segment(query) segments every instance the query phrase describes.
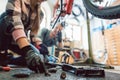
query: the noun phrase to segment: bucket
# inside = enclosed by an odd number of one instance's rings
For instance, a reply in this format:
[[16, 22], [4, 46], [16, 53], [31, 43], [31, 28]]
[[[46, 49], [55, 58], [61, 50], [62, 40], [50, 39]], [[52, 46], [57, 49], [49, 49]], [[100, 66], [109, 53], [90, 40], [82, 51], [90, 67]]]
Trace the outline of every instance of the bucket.
[[78, 51], [73, 51], [74, 56], [76, 59], [80, 59], [80, 52]]

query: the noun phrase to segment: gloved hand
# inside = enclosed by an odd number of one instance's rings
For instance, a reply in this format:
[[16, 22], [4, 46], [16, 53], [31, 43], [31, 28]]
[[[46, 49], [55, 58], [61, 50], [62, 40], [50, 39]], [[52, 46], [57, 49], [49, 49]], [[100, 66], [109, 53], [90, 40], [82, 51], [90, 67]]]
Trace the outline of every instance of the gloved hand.
[[30, 46], [25, 46], [27, 47], [23, 47], [21, 50], [23, 51], [23, 54], [21, 54], [25, 57], [27, 65], [28, 65], [28, 68], [36, 72], [37, 73], [45, 73], [45, 76], [47, 74], [47, 77], [48, 76], [51, 74], [48, 74], [47, 73], [48, 73], [45, 67], [45, 65], [41, 59], [41, 57], [39, 53], [36, 52], [38, 51], [36, 51]]

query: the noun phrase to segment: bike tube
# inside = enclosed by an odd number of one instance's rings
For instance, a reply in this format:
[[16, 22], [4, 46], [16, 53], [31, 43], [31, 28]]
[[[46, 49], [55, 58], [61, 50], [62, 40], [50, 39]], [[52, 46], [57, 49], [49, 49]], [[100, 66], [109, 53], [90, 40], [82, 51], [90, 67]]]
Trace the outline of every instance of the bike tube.
[[87, 11], [96, 17], [103, 19], [116, 19], [120, 18], [120, 5], [109, 7], [103, 7], [97, 6], [93, 4], [92, 4], [90, 0], [82, 0], [85, 7]]

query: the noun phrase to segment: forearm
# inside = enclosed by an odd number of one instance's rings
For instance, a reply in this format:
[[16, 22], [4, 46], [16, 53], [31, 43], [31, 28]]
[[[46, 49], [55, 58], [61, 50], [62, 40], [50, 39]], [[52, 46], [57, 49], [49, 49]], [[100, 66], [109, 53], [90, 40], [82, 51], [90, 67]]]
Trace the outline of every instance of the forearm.
[[20, 38], [16, 41], [20, 49], [21, 49], [26, 46], [30, 45], [29, 40], [28, 42], [27, 38], [23, 37], [21, 38]]
[[15, 29], [12, 33], [13, 38], [16, 42], [18, 45], [20, 49], [26, 46], [30, 45], [30, 44], [24, 31], [24, 29]]

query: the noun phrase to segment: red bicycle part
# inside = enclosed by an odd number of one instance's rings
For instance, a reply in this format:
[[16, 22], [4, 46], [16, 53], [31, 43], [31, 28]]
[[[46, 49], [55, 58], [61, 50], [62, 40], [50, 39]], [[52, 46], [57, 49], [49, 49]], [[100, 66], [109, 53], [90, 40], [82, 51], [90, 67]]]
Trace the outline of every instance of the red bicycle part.
[[66, 9], [66, 14], [71, 14], [72, 10], [73, 1], [75, 0], [65, 0], [66, 2], [65, 11]]

